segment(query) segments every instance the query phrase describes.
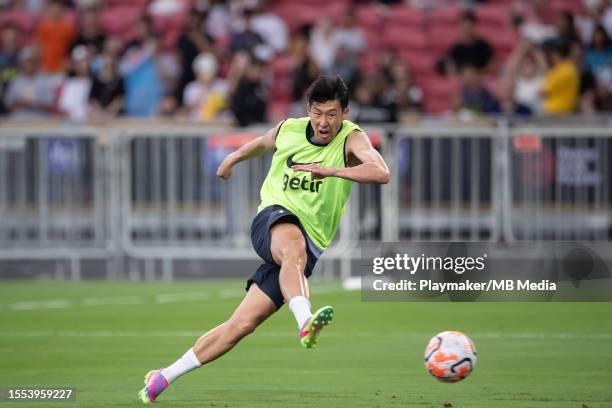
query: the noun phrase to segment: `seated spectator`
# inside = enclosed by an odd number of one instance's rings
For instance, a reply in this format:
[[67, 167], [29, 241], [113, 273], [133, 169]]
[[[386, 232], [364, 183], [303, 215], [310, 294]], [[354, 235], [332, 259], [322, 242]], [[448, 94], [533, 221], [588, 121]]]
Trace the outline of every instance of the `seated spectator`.
[[484, 86], [481, 73], [478, 68], [470, 65], [464, 65], [460, 73], [461, 87], [460, 92], [455, 103], [457, 110], [466, 110], [475, 113], [481, 113], [488, 114], [500, 112], [500, 104], [493, 94]]
[[54, 75], [46, 75], [39, 72], [39, 58], [38, 51], [32, 47], [22, 48], [19, 54], [18, 60], [19, 64], [19, 73], [9, 85], [7, 91], [5, 98], [5, 105], [11, 113], [11, 116], [17, 118], [39, 118], [49, 116], [53, 113], [54, 109], [56, 92], [61, 82], [61, 77]]
[[41, 67], [43, 72], [52, 73], [61, 73], [65, 67], [65, 62], [76, 34], [76, 31], [71, 18], [62, 0], [50, 0], [42, 17], [39, 24], [37, 39], [41, 49]]
[[123, 80], [119, 74], [117, 58], [111, 54], [106, 53], [102, 55], [101, 67], [99, 72], [94, 78], [89, 98], [90, 104], [90, 109], [95, 117], [113, 117], [117, 116], [122, 112], [124, 105], [125, 88]]
[[125, 112], [127, 116], [142, 117], [154, 116], [158, 114], [165, 90], [156, 62], [158, 47], [158, 40], [153, 28], [151, 18], [144, 17], [139, 21], [137, 36], [132, 42], [128, 44], [120, 62], [120, 70], [125, 84]]
[[271, 10], [268, 0], [259, 0], [257, 8], [255, 10], [250, 22], [251, 27], [254, 32], [258, 33], [265, 43], [269, 45], [276, 54], [284, 52], [287, 50], [289, 40], [287, 24]]
[[328, 76], [340, 76], [348, 86], [350, 92], [354, 92], [361, 79], [361, 73], [360, 75], [358, 56], [343, 46], [340, 46], [336, 48], [335, 56], [332, 64], [328, 71]]
[[19, 44], [18, 40], [19, 34], [19, 29], [16, 25], [8, 24], [2, 28], [0, 35], [0, 115], [6, 114], [7, 112], [3, 102], [5, 93], [8, 85], [17, 75], [18, 71], [18, 58]]
[[59, 110], [68, 117], [70, 121], [81, 122], [86, 121], [88, 116], [89, 96], [91, 91], [92, 81], [90, 69], [88, 50], [85, 46], [78, 46], [71, 52], [71, 64], [70, 75], [64, 82], [60, 90], [58, 105]]
[[328, 73], [334, 61], [336, 50], [336, 46], [332, 40], [332, 36], [334, 32], [332, 22], [330, 18], [326, 16], [322, 16], [316, 23], [311, 32], [309, 46], [309, 50], [310, 54], [317, 64], [322, 72]]
[[504, 96], [504, 111], [508, 113], [512, 113], [516, 112], [528, 114], [535, 114], [541, 112], [542, 108], [542, 102], [540, 91], [543, 83], [546, 66], [542, 54], [526, 41], [523, 41], [520, 45], [516, 47], [506, 63], [502, 87]]
[[233, 31], [230, 42], [230, 49], [232, 53], [240, 52], [240, 51], [257, 56], [263, 59], [268, 59], [272, 57], [274, 53], [273, 49], [265, 42], [261, 35], [254, 30], [251, 21], [255, 14], [255, 10], [251, 8], [243, 9], [242, 17], [234, 21], [233, 27]]
[[605, 87], [610, 91], [612, 91], [612, 43], [608, 35], [603, 26], [597, 26], [593, 34], [593, 39], [589, 48], [586, 53], [585, 60], [587, 68], [592, 72], [599, 84]]
[[348, 52], [356, 55], [365, 50], [366, 44], [367, 46], [366, 40], [361, 28], [356, 24], [354, 11], [350, 8], [343, 18], [340, 26], [333, 31], [331, 39], [334, 48], [345, 48]]
[[379, 73], [384, 81], [382, 99], [389, 101], [396, 106], [398, 115], [404, 113], [422, 110], [423, 90], [414, 83], [411, 73], [410, 67], [396, 55], [391, 54], [387, 57], [382, 57], [381, 65], [379, 68]]
[[254, 123], [263, 123], [267, 121], [267, 94], [263, 82], [263, 78], [265, 66], [263, 62], [255, 58], [251, 58], [238, 75], [231, 97], [231, 109], [239, 126], [247, 126]]
[[102, 52], [106, 38], [101, 29], [100, 25], [99, 10], [95, 8], [88, 8], [80, 11], [78, 18], [79, 33], [73, 42], [71, 48], [73, 49], [79, 46], [87, 46], [89, 53], [91, 59]]
[[511, 15], [514, 23], [524, 39], [536, 45], [540, 45], [547, 41], [555, 38], [558, 34], [554, 25], [553, 16], [549, 11], [546, 0], [515, 0], [511, 7]]
[[231, 31], [230, 29], [232, 21], [232, 15], [226, 0], [211, 0], [206, 2], [202, 9], [199, 11], [207, 10], [207, 15], [205, 25], [205, 31], [211, 35], [215, 40], [215, 42], [222, 42], [226, 40], [230, 37]]
[[313, 81], [317, 79], [320, 74], [319, 68], [314, 60], [310, 55], [308, 46], [309, 42], [309, 26], [304, 26], [292, 37], [291, 48], [291, 53], [295, 63], [295, 67], [292, 76], [292, 97], [293, 101], [290, 114], [292, 116], [302, 116], [306, 113], [305, 108], [304, 94]]
[[228, 88], [227, 82], [217, 77], [218, 65], [216, 57], [212, 54], [208, 53], [198, 55], [193, 64], [193, 69], [197, 79], [186, 86], [183, 98], [183, 103], [191, 118], [198, 121], [211, 121], [217, 119], [227, 106]]
[[556, 41], [548, 45], [546, 49], [550, 67], [545, 75], [544, 82], [541, 89], [541, 94], [544, 98], [544, 112], [551, 114], [557, 114], [572, 113], [577, 106], [580, 82], [580, 75], [578, 69], [575, 64], [569, 57], [569, 44], [561, 41]]
[[206, 14], [193, 9], [188, 16], [187, 23], [184, 31], [179, 38], [177, 42], [177, 48], [180, 58], [181, 73], [177, 89], [177, 95], [181, 96], [181, 101], [185, 86], [195, 80], [193, 68], [193, 63], [196, 57], [202, 53], [212, 53], [214, 49], [214, 39], [209, 35], [203, 31]]
[[457, 73], [461, 73], [464, 67], [468, 66], [481, 71], [489, 70], [493, 59], [493, 49], [487, 41], [477, 36], [476, 29], [476, 17], [474, 13], [470, 11], [466, 11], [461, 18], [460, 29], [460, 36], [458, 42], [454, 44], [448, 52], [447, 55], [438, 65], [441, 71], [448, 75], [453, 75]]

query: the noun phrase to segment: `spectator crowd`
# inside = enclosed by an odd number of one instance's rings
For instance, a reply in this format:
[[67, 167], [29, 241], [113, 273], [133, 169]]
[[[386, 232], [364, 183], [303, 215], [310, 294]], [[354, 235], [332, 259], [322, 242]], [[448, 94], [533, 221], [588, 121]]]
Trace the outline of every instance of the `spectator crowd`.
[[116, 117], [173, 117], [202, 122], [227, 121], [243, 126], [306, 114], [303, 96], [310, 83], [320, 75], [340, 75], [351, 89], [350, 117], [360, 122], [397, 122], [416, 114], [457, 113], [471, 115], [502, 114], [532, 116], [609, 113], [612, 109], [612, 0], [501, 0], [479, 1], [437, 0], [374, 1], [348, 0], [329, 2], [314, 0], [0, 0], [0, 115], [17, 119], [60, 117], [79, 123]]

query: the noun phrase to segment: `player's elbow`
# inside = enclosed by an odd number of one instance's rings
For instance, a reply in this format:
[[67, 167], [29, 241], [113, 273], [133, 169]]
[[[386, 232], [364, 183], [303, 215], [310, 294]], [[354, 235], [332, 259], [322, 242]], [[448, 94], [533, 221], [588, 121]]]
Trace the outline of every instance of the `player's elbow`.
[[381, 176], [380, 184], [385, 184], [389, 183], [390, 179], [390, 173], [388, 170], [384, 170]]
[[379, 172], [378, 178], [377, 182], [380, 184], [387, 184], [390, 180], [390, 173], [388, 169], [386, 168], [381, 168]]

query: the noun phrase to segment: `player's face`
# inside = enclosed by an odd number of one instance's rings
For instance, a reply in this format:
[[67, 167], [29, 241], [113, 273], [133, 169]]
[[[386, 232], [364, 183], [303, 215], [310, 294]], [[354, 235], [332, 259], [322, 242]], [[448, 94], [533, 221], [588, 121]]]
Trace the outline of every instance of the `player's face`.
[[311, 123], [316, 139], [324, 143], [328, 143], [335, 137], [339, 130], [345, 117], [348, 113], [348, 108], [342, 109], [339, 100], [334, 100], [332, 101], [327, 101], [322, 103], [314, 102], [310, 105], [308, 111]]

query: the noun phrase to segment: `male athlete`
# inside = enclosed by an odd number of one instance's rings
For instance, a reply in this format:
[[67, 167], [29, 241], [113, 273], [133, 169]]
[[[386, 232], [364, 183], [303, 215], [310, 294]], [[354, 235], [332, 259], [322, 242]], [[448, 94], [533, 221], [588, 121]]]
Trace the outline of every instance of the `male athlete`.
[[389, 170], [382, 157], [372, 146], [368, 137], [357, 125], [345, 119], [348, 113], [348, 89], [340, 78], [321, 77], [312, 84], [307, 93], [307, 107], [309, 117], [285, 120], [262, 136], [253, 140], [227, 156], [218, 168], [217, 175], [225, 180], [231, 177], [233, 165], [275, 149], [270, 169], [261, 189], [261, 204], [251, 226], [251, 238], [254, 249], [264, 262], [247, 282], [247, 292], [242, 302], [227, 321], [201, 336], [192, 348], [170, 366], [149, 372], [145, 378], [145, 387], [138, 394], [144, 403], [152, 402], [177, 378], [223, 355], [286, 303], [297, 321], [301, 346], [308, 348], [315, 347], [321, 330], [331, 321], [334, 311], [331, 306], [323, 307], [312, 314], [307, 280], [323, 250], [327, 248], [334, 237], [352, 186], [352, 182], [386, 184], [389, 180]]

